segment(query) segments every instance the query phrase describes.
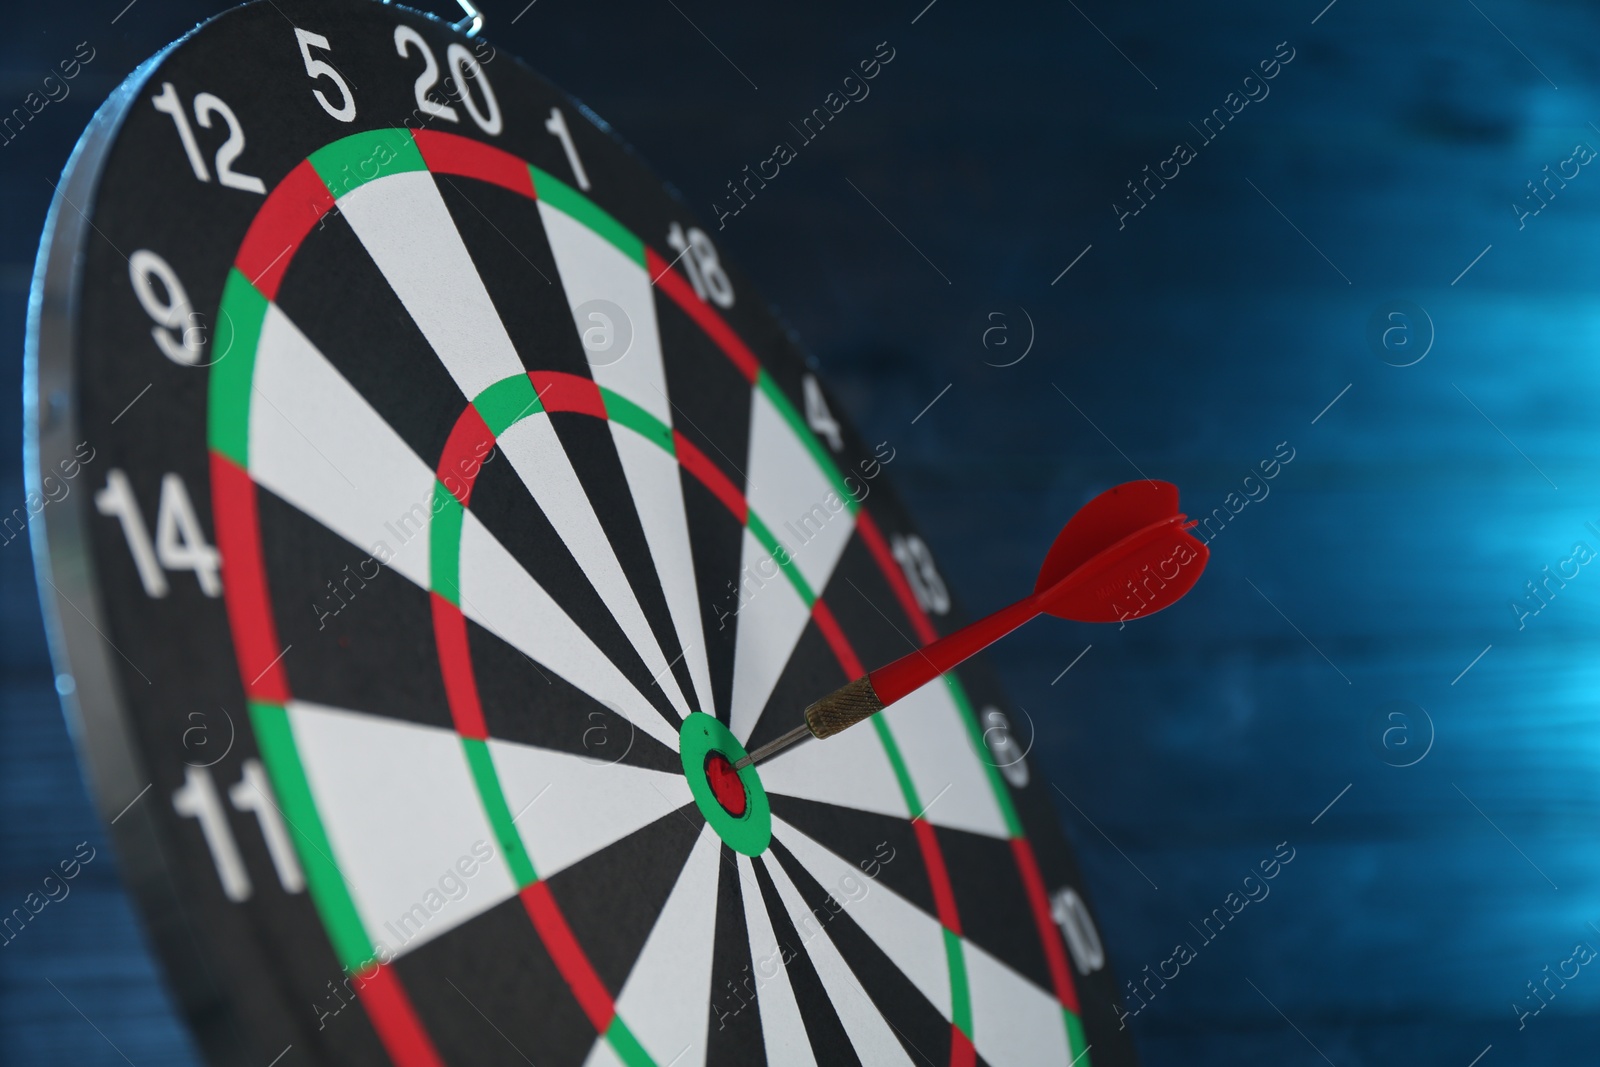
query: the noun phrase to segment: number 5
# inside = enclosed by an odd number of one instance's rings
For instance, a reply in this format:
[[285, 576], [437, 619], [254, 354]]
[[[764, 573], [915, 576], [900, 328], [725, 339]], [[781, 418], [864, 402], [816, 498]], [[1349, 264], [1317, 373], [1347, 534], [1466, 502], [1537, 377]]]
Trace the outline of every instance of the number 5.
[[313, 90], [315, 97], [326, 112], [340, 122], [352, 122], [356, 115], [355, 102], [346, 82], [334, 67], [326, 61], [313, 58], [311, 51], [313, 47], [326, 51], [332, 50], [326, 37], [300, 28], [295, 28], [295, 34], [308, 76], [314, 78], [329, 77], [338, 88], [343, 102], [337, 109], [331, 104], [320, 88]]

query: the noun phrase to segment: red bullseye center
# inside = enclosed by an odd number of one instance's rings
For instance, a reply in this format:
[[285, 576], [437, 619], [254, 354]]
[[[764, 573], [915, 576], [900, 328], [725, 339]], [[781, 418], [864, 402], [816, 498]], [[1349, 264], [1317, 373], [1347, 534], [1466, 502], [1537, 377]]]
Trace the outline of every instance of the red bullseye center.
[[733, 817], [744, 817], [748, 804], [745, 787], [733, 765], [722, 753], [714, 751], [706, 755], [705, 772], [712, 792], [720, 806]]

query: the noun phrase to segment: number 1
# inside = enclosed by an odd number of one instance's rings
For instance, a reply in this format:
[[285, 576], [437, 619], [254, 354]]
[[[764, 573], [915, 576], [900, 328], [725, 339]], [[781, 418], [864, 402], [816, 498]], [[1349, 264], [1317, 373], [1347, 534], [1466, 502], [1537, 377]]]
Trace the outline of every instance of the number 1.
[[117, 518], [122, 528], [142, 584], [147, 594], [153, 598], [165, 597], [169, 590], [165, 575], [156, 557], [152, 543], [128, 478], [121, 469], [115, 468], [109, 472], [106, 486], [95, 495], [95, 505], [100, 514]]
[[212, 778], [208, 769], [190, 766], [186, 770], [186, 783], [173, 794], [172, 803], [178, 814], [198, 819], [204, 839], [211, 854], [224, 892], [228, 899], [237, 902], [248, 899], [252, 892], [252, 886]]
[[561, 110], [557, 107], [552, 107], [549, 118], [545, 124], [546, 130], [558, 138], [561, 143], [579, 188], [586, 191], [590, 189], [590, 182], [580, 159]]
[[305, 887], [304, 876], [283, 820], [273, 799], [270, 784], [259, 760], [251, 758], [243, 762], [241, 780], [228, 790], [230, 799], [236, 810], [255, 814], [281, 885], [287, 893], [297, 893]]

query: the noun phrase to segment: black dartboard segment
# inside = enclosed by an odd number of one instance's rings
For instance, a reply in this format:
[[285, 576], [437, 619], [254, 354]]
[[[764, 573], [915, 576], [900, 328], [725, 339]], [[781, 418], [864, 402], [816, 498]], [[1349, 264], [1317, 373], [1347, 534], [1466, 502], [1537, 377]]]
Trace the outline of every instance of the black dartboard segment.
[[415, 12], [356, 0], [274, 0], [219, 15], [136, 72], [94, 120], [64, 177], [42, 249], [29, 351], [36, 490], [68, 469], [93, 485], [50, 509], [36, 542], [60, 679], [98, 797], [113, 834], [182, 1004], [214, 1063], [354, 1064], [1132, 1064], [1104, 952], [1047, 798], [1008, 739], [1003, 700], [976, 664], [937, 681], [863, 727], [740, 772], [732, 794], [711, 791], [708, 766], [794, 724], [804, 703], [954, 624], [935, 567], [885, 484], [893, 444], [860, 441], [769, 312], [688, 213], [590, 114], [492, 46]]

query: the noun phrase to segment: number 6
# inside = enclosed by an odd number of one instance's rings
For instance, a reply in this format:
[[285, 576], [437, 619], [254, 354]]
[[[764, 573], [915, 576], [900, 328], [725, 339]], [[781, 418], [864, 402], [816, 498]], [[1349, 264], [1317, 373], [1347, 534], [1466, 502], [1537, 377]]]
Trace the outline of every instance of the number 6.
[[326, 51], [330, 51], [330, 45], [326, 37], [300, 28], [295, 28], [295, 34], [308, 76], [314, 78], [329, 77], [338, 88], [343, 102], [340, 107], [335, 108], [320, 89], [313, 89], [315, 97], [326, 112], [340, 122], [352, 122], [356, 116], [355, 102], [346, 82], [331, 64], [323, 60], [313, 58], [311, 51], [313, 47]]

